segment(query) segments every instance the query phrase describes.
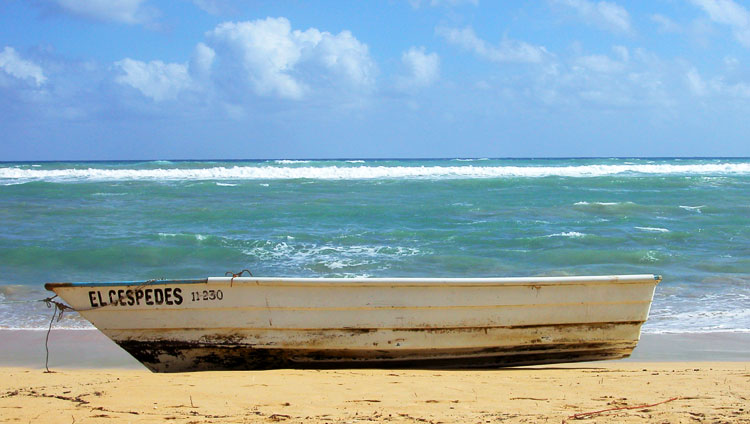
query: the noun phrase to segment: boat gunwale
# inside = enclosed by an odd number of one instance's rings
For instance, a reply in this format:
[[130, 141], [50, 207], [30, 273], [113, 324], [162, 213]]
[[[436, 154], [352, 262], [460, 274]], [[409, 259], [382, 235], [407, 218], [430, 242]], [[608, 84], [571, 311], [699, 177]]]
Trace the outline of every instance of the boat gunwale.
[[373, 287], [394, 286], [403, 287], [454, 286], [471, 287], [500, 286], [544, 286], [590, 284], [636, 284], [651, 283], [658, 284], [662, 279], [661, 275], [649, 274], [636, 274], [632, 275], [586, 276], [540, 277], [513, 277], [443, 278], [438, 277], [422, 278], [418, 277], [350, 278], [284, 277], [213, 277], [201, 279], [160, 279], [141, 281], [83, 282], [51, 282], [44, 285], [45, 289], [53, 291], [58, 288], [133, 286], [137, 287], [154, 285], [175, 284], [191, 284], [254, 285], [288, 287], [310, 287], [323, 286], [346, 287]]

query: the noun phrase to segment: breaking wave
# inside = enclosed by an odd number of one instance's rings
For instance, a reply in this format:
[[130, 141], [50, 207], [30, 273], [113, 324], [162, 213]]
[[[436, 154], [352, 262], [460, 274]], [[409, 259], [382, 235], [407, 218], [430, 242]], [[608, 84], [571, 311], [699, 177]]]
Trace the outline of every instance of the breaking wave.
[[[583, 178], [616, 175], [628, 176], [657, 175], [750, 175], [750, 163], [713, 163], [709, 164], [624, 164], [620, 165], [602, 164], [559, 166], [479, 166], [470, 165], [454, 166], [417, 165], [411, 166], [307, 166], [292, 167], [273, 165], [247, 166], [221, 166], [206, 168], [164, 167], [149, 169], [113, 169], [90, 167], [77, 167], [58, 169], [49, 169], [8, 167], [0, 168], [0, 180], [4, 183], [33, 181], [130, 180], [243, 180], [306, 179], [342, 180], [391, 179], [404, 179], [517, 178], [562, 177]], [[303, 161], [275, 161], [278, 165], [306, 163]]]

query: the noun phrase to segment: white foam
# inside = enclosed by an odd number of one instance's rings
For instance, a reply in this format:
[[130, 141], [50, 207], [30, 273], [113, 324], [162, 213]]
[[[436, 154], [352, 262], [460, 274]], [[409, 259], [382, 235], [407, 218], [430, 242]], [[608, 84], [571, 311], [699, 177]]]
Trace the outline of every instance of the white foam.
[[[750, 163], [726, 163], [722, 164], [694, 164], [690, 165], [660, 164], [620, 165], [538, 166], [476, 166], [472, 165], [450, 166], [354, 166], [290, 167], [269, 165], [198, 168], [113, 169], [91, 168], [49, 169], [21, 169], [13, 167], [0, 168], [0, 179], [4, 183], [20, 181], [58, 181], [101, 180], [109, 181], [128, 180], [244, 180], [297, 179], [353, 180], [364, 179], [399, 179], [403, 178], [424, 179], [469, 178], [532, 178], [556, 176], [561, 177], [596, 177], [620, 174], [633, 175], [750, 175]], [[277, 161], [281, 164], [302, 163], [307, 161]]]
[[671, 231], [668, 229], [656, 227], [641, 227], [637, 226], [633, 228], [643, 231], [650, 232], [659, 232], [666, 233]]
[[573, 205], [582, 206], [590, 205], [603, 206], [613, 206], [621, 204], [617, 202], [595, 202], [579, 201], [581, 202], [577, 202]]
[[750, 333], [750, 309], [746, 308], [724, 309], [719, 305], [712, 304], [708, 307], [717, 308], [710, 310], [696, 308], [695, 310], [680, 312], [675, 312], [669, 309], [661, 310], [652, 310], [649, 319], [642, 329], [647, 333], [704, 333], [722, 331], [744, 333]]
[[578, 238], [582, 238], [586, 236], [586, 234], [578, 232], [572, 231], [570, 232], [566, 232], [551, 234], [546, 236], [544, 236], [549, 238], [554, 237]]
[[349, 246], [327, 245], [321, 245], [306, 243], [295, 243], [293, 239], [286, 238], [289, 243], [282, 241], [268, 241], [257, 243], [252, 247], [243, 250], [244, 254], [262, 260], [282, 260], [286, 263], [301, 267], [307, 267], [315, 265], [321, 265], [331, 270], [340, 270], [348, 268], [382, 263], [384, 259], [391, 260], [399, 258], [418, 255], [422, 253], [419, 249], [400, 246], [395, 247], [382, 245], [355, 245]]
[[198, 234], [174, 233], [165, 233], [159, 232], [158, 236], [163, 239], [165, 238], [184, 237], [189, 237], [193, 236], [197, 241], [203, 241], [205, 240], [209, 237], [204, 235]]
[[312, 162], [309, 160], [275, 160], [274, 163], [281, 164], [293, 164], [308, 163]]
[[702, 213], [701, 209], [705, 207], [706, 207], [706, 205], [694, 206], [686, 206], [680, 205], [679, 207], [682, 209], [690, 211], [693, 211], [698, 213]]
[[232, 187], [237, 186], [237, 184], [227, 183], [216, 182], [216, 185], [219, 186], [223, 186]]

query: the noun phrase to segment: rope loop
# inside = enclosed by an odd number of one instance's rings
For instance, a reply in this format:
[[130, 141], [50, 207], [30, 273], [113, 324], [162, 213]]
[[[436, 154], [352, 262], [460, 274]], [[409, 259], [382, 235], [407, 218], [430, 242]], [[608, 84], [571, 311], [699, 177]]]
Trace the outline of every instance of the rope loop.
[[228, 271], [224, 274], [227, 276], [230, 276], [231, 274], [232, 278], [235, 278], [240, 277], [245, 273], [252, 277], [253, 275], [249, 270], [245, 269], [244, 269], [238, 273], [234, 273], [230, 271]]
[[63, 303], [53, 300], [59, 296], [55, 295], [55, 296], [46, 298], [41, 300], [45, 303], [48, 308], [55, 308], [55, 311], [53, 311], [53, 321], [55, 318], [59, 322], [62, 318], [64, 311], [73, 311], [75, 309]]
[[230, 287], [234, 286], [233, 285], [233, 280], [238, 277], [240, 277], [245, 273], [252, 277], [253, 276], [251, 272], [247, 269], [243, 269], [238, 273], [234, 273], [230, 271], [225, 272], [225, 276], [229, 276], [231, 275], [232, 277], [230, 281]]

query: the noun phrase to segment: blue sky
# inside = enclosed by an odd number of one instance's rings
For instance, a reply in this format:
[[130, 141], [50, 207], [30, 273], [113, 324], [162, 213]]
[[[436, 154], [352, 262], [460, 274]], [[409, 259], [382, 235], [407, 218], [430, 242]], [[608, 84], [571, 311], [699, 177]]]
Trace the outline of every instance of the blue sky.
[[323, 158], [665, 156], [750, 156], [750, 3], [727, 0], [657, 0], [650, 2], [551, 0], [536, 2], [492, 2], [480, 0], [303, 1], [159, 0], [6, 0], [0, 3], [0, 160]]

